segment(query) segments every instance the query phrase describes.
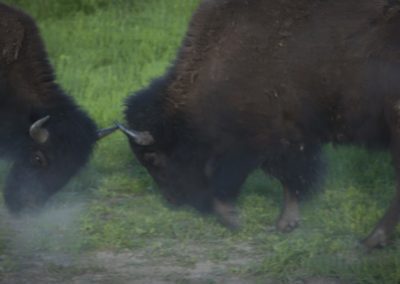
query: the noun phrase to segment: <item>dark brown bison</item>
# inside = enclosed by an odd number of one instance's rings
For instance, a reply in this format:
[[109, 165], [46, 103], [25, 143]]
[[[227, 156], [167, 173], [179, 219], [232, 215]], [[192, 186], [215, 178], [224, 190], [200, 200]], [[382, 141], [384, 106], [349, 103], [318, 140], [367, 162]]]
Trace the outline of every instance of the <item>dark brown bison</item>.
[[37, 207], [45, 203], [48, 198], [56, 192], [87, 162], [96, 139], [112, 132], [113, 128], [97, 131], [94, 123], [55, 82], [53, 70], [48, 61], [44, 46], [35, 23], [31, 17], [20, 11], [0, 3], [0, 157], [13, 161], [13, 165], [7, 178], [4, 190], [4, 198], [7, 206], [11, 211], [16, 213], [28, 208]]
[[[282, 182], [285, 200], [282, 212], [277, 221], [277, 229], [288, 232], [299, 224], [298, 200], [315, 182], [321, 167], [320, 151], [324, 142], [349, 143], [374, 148], [387, 148], [391, 152], [398, 180], [400, 176], [400, 9], [395, 6], [389, 7], [384, 0], [367, 1], [361, 0], [286, 0], [280, 1], [220, 0], [203, 2], [195, 13], [175, 62], [166, 74], [152, 82], [148, 87], [129, 97], [127, 101], [126, 117], [129, 127], [119, 126], [128, 136], [133, 151], [155, 180], [168, 200], [176, 204], [190, 204], [201, 211], [216, 213], [223, 222], [231, 226], [238, 225], [234, 204], [241, 186], [250, 172], [259, 167]], [[397, 185], [397, 192], [387, 212], [364, 242], [369, 247], [385, 245], [398, 220], [400, 211], [400, 189]]]

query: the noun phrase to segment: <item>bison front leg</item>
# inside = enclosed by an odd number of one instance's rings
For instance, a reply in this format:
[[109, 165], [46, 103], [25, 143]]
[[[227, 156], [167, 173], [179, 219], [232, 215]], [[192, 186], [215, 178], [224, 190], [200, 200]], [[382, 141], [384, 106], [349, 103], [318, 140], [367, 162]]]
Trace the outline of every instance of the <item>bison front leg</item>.
[[280, 214], [276, 222], [276, 227], [279, 232], [289, 232], [295, 229], [299, 225], [300, 219], [299, 200], [320, 187], [321, 178], [325, 170], [325, 163], [321, 156], [321, 149], [319, 145], [301, 144], [297, 147], [292, 145], [292, 148], [285, 151], [274, 159], [270, 159], [269, 161], [264, 163], [262, 167], [266, 174], [270, 174], [278, 178], [283, 186], [284, 192], [284, 203]]
[[251, 171], [258, 167], [258, 158], [255, 156], [238, 150], [237, 153], [226, 155], [217, 159], [212, 159], [211, 164], [208, 165], [208, 169], [209, 183], [213, 191], [213, 206], [214, 212], [220, 222], [227, 227], [233, 229], [237, 229], [240, 225], [239, 212], [236, 208], [235, 203], [240, 192], [240, 189]]
[[276, 223], [276, 227], [279, 231], [284, 232], [290, 232], [297, 227], [298, 227], [300, 219], [300, 214], [299, 209], [298, 198], [296, 194], [292, 192], [286, 187], [284, 187], [284, 201], [283, 208], [279, 217]]

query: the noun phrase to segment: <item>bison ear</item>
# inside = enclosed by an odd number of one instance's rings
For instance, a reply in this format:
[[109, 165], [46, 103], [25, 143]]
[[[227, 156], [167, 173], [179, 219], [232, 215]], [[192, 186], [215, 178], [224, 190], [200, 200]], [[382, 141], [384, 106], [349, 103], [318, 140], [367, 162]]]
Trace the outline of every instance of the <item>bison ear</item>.
[[141, 146], [147, 146], [151, 145], [155, 142], [153, 136], [147, 131], [138, 131], [126, 128], [126, 127], [119, 123], [116, 123], [116, 126], [131, 139], [137, 144]]
[[111, 134], [116, 130], [118, 129], [118, 126], [113, 126], [115, 127], [111, 127], [97, 130], [97, 140], [99, 140]]
[[32, 139], [36, 142], [40, 144], [43, 144], [47, 142], [49, 138], [50, 134], [48, 130], [44, 128], [43, 127], [44, 123], [48, 121], [50, 118], [49, 114], [48, 116], [42, 118], [34, 122], [31, 126], [29, 130], [29, 133]]

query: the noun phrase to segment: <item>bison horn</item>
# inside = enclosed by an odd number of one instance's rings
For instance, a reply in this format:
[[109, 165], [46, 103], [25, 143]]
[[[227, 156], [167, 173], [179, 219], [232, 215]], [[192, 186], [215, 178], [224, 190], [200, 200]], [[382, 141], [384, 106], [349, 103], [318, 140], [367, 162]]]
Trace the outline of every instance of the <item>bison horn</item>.
[[50, 116], [48, 115], [38, 120], [32, 124], [29, 130], [29, 133], [33, 140], [40, 144], [43, 144], [48, 140], [49, 136], [50, 135], [48, 130], [42, 127], [46, 121], [47, 122], [50, 118]]
[[99, 140], [107, 136], [112, 133], [119, 128], [117, 127], [119, 126], [113, 126], [115, 127], [111, 127], [97, 130], [97, 140]]
[[127, 128], [121, 124], [120, 123], [116, 123], [116, 126], [124, 133], [130, 138], [134, 140], [137, 144], [142, 146], [146, 146], [150, 145], [154, 143], [154, 139], [152, 135], [147, 131], [140, 131], [132, 130]]

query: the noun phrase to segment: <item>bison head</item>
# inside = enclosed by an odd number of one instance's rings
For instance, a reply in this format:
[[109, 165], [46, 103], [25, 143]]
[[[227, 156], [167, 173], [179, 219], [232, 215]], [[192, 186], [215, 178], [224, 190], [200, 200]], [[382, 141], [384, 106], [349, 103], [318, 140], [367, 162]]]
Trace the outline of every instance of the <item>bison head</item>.
[[128, 136], [130, 145], [138, 160], [147, 170], [159, 187], [162, 194], [169, 204], [176, 207], [187, 205], [193, 207], [203, 213], [209, 213], [212, 209], [212, 194], [208, 187], [207, 170], [207, 161], [205, 156], [199, 153], [193, 153], [192, 148], [188, 144], [184, 145], [175, 144], [167, 147], [165, 147], [167, 143], [160, 144], [149, 131], [137, 131], [128, 128], [120, 124], [116, 125]]
[[176, 206], [189, 205], [203, 212], [209, 212], [212, 208], [212, 195], [208, 186], [208, 181], [205, 169], [207, 162], [208, 156], [204, 154], [205, 150], [200, 147], [194, 137], [183, 130], [182, 123], [182, 118], [175, 114], [171, 114], [169, 110], [173, 109], [167, 100], [165, 94], [169, 81], [168, 76], [163, 76], [152, 81], [149, 86], [128, 97], [126, 104], [125, 115], [128, 127], [118, 124], [119, 128], [127, 135], [132, 150], [139, 161], [147, 170], [157, 184], [162, 194], [170, 204]]
[[75, 107], [48, 111], [42, 111], [40, 115], [36, 115], [29, 119], [28, 123], [24, 124], [24, 135], [15, 141], [13, 158], [14, 162], [6, 181], [4, 192], [5, 203], [11, 212], [16, 213], [29, 209], [40, 207], [55, 193], [60, 190], [77, 171], [87, 162], [96, 140], [110, 133], [115, 129], [97, 131], [94, 123], [85, 113]]

